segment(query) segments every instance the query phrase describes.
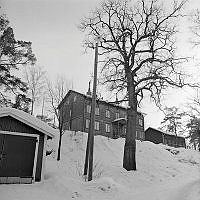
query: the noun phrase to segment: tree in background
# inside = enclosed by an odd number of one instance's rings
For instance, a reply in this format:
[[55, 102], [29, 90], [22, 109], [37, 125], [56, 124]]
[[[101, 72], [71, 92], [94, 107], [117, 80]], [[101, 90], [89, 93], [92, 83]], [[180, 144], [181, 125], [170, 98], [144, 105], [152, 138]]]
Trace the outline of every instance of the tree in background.
[[1, 87], [0, 96], [1, 106], [10, 106], [11, 102], [11, 95], [19, 96], [17, 95], [20, 94], [24, 94], [26, 93], [28, 89], [27, 84], [14, 74], [14, 71], [17, 70], [23, 65], [30, 63], [30, 64], [34, 64], [36, 60], [35, 55], [32, 53], [31, 42], [16, 40], [14, 34], [13, 29], [9, 26], [9, 22], [5, 15], [0, 15], [0, 89]]
[[198, 10], [194, 11], [191, 17], [192, 24], [191, 26], [191, 30], [193, 34], [193, 37], [192, 42], [195, 46], [199, 46], [200, 44], [200, 11], [197, 9]]
[[195, 95], [192, 97], [191, 97], [189, 102], [186, 107], [187, 111], [187, 116], [189, 117], [188, 122], [186, 125], [187, 131], [188, 129], [188, 134], [187, 138], [189, 139], [190, 144], [192, 144], [193, 145], [195, 149], [197, 149], [197, 145], [200, 149], [199, 143], [200, 145], [200, 117], [199, 119], [200, 113], [200, 104], [199, 89], [196, 89], [195, 91]]
[[30, 114], [33, 115], [34, 110], [34, 106], [36, 102], [38, 102], [42, 98], [44, 90], [45, 84], [45, 76], [46, 72], [40, 67], [36, 65], [32, 66], [26, 66], [24, 69], [24, 77], [26, 82], [27, 82], [29, 89], [28, 93], [31, 100], [31, 109]]
[[176, 136], [182, 133], [184, 129], [183, 121], [182, 121], [184, 116], [186, 115], [185, 112], [180, 112], [178, 108], [174, 106], [172, 107], [166, 107], [164, 108], [164, 112], [165, 116], [162, 122], [161, 123], [162, 125], [161, 130], [166, 131], [164, 132], [175, 134]]
[[50, 102], [51, 111], [56, 117], [58, 123], [59, 135], [59, 141], [57, 157], [58, 162], [60, 160], [61, 146], [62, 136], [64, 131], [63, 129], [64, 121], [64, 117], [65, 113], [64, 110], [58, 110], [58, 107], [59, 105], [62, 101], [69, 90], [72, 84], [64, 77], [62, 76], [58, 76], [54, 84], [52, 84], [48, 79], [47, 82], [47, 93], [49, 104]]
[[179, 64], [186, 60], [175, 56], [175, 35], [177, 31], [176, 22], [181, 16], [181, 12], [185, 1], [180, 1], [180, 4], [176, 0], [171, 3], [171, 7], [164, 7], [163, 3], [156, 0], [151, 0], [147, 1], [141, 0], [135, 2], [127, 0], [117, 1], [108, 0], [100, 4], [99, 8], [91, 12], [90, 16], [83, 18], [80, 27], [81, 31], [85, 32], [86, 36], [84, 42], [85, 48], [94, 48], [94, 38], [101, 36], [102, 39], [99, 45], [99, 54], [102, 58], [101, 63], [102, 64], [101, 73], [103, 77], [103, 83], [107, 85], [114, 94], [118, 93], [124, 96], [118, 101], [128, 101], [129, 108], [127, 114], [127, 130], [124, 150], [123, 167], [127, 170], [136, 170], [136, 161], [135, 157], [136, 147], [136, 130], [137, 110], [140, 102], [146, 93], [150, 94], [157, 104], [160, 102], [160, 98], [163, 90], [169, 87], [184, 87], [184, 75]]
[[25, 112], [29, 113], [30, 111], [29, 112], [29, 108], [31, 101], [31, 99], [27, 97], [25, 96], [27, 95], [22, 94], [18, 94], [15, 99], [15, 102], [12, 106], [12, 107], [17, 109], [22, 110]]
[[197, 146], [199, 151], [200, 151], [200, 118], [197, 118], [197, 117], [193, 115], [192, 117], [191, 115], [189, 122], [187, 123], [187, 127], [189, 130], [189, 134], [187, 138], [189, 138], [189, 142], [193, 144], [195, 150], [197, 150]]

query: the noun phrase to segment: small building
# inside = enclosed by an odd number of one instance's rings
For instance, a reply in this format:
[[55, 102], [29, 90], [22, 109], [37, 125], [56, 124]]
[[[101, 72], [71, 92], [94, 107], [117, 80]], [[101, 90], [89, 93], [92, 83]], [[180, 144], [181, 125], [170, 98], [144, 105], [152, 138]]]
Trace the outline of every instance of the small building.
[[46, 144], [47, 138], [53, 138], [56, 130], [52, 128], [47, 124], [38, 119], [31, 115], [23, 111], [12, 108], [0, 108], [0, 183], [32, 183], [35, 181], [41, 181], [43, 178], [45, 167], [46, 148]]
[[150, 141], [156, 144], [158, 144], [160, 143], [174, 147], [182, 147], [186, 148], [185, 138], [183, 137], [178, 136], [170, 134], [165, 133], [160, 130], [159, 130], [149, 127], [149, 128], [145, 130], [145, 139], [146, 141]]
[[[63, 129], [66, 130], [80, 131], [85, 132], [89, 132], [90, 115], [91, 111], [91, 105], [92, 99], [90, 90], [89, 89], [86, 95], [80, 93], [72, 90], [69, 90], [65, 97], [59, 105], [58, 108], [61, 115], [61, 119], [60, 119], [63, 123]], [[110, 103], [101, 99], [97, 99], [96, 103], [95, 116], [95, 135], [101, 135], [112, 138], [125, 137], [126, 133], [127, 108], [122, 106], [118, 104]], [[137, 116], [136, 139], [144, 140], [144, 117], [142, 113], [138, 112]]]

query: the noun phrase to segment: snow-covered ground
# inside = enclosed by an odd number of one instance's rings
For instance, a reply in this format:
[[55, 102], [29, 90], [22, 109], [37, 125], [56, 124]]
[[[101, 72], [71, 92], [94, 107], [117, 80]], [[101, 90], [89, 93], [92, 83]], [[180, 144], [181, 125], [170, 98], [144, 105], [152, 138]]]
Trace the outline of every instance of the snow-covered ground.
[[[67, 131], [63, 136], [61, 161], [57, 162], [54, 158], [56, 153], [47, 157], [45, 180], [39, 183], [23, 185], [0, 185], [0, 200], [59, 200], [77, 199], [84, 200], [111, 200], [109, 199], [123, 200], [200, 200], [200, 153], [196, 151], [182, 148], [173, 148], [162, 145], [156, 145], [150, 142], [143, 142], [137, 141], [137, 171], [127, 171], [122, 168], [122, 163], [124, 139], [111, 139], [101, 136], [95, 136], [94, 161], [94, 173], [93, 171], [94, 180], [90, 182], [85, 182], [84, 177], [82, 176], [87, 136], [85, 133], [76, 133]], [[57, 144], [56, 139], [53, 143]], [[57, 146], [52, 144], [54, 148]]]

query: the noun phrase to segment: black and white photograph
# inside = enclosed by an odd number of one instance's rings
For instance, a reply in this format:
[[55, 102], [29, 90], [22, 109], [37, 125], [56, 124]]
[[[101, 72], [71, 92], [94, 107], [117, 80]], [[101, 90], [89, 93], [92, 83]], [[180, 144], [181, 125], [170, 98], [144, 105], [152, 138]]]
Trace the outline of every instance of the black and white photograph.
[[0, 200], [148, 200], [200, 200], [200, 0], [37, 0], [0, 0]]

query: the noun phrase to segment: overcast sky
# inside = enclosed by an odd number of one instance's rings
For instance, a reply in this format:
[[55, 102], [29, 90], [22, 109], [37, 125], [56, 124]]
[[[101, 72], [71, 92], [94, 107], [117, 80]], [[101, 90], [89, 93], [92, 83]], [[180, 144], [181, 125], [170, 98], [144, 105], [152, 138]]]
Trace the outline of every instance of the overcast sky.
[[[88, 14], [89, 11], [97, 6], [100, 0], [0, 0], [2, 10], [7, 16], [10, 21], [11, 26], [14, 28], [16, 39], [30, 41], [32, 42], [33, 51], [36, 55], [39, 65], [43, 66], [52, 80], [58, 73], [66, 76], [66, 78], [73, 81], [74, 89], [80, 92], [84, 93], [87, 91], [88, 83], [90, 76], [93, 71], [94, 55], [93, 57], [94, 52], [90, 51], [88, 54], [84, 54], [83, 49], [81, 45], [84, 35], [79, 31], [77, 27], [80, 22], [81, 17]], [[162, 116], [154, 106], [148, 102], [144, 104], [142, 110], [147, 114], [146, 119], [146, 126], [151, 126], [158, 127]], [[193, 55], [198, 53], [197, 50], [193, 53], [188, 44], [189, 37], [187, 37], [188, 29], [186, 28], [187, 22], [185, 21], [180, 24], [182, 33], [179, 35], [180, 52], [186, 55]], [[181, 98], [187, 96], [187, 90], [175, 91], [177, 92], [172, 91], [169, 95], [170, 100], [166, 101], [168, 106], [184, 104], [184, 102]], [[190, 0], [186, 7], [186, 11], [196, 8], [200, 8], [200, 0]]]

